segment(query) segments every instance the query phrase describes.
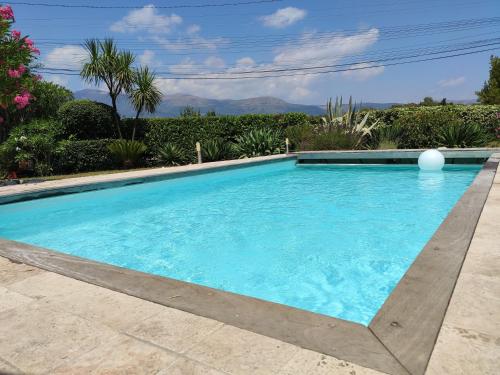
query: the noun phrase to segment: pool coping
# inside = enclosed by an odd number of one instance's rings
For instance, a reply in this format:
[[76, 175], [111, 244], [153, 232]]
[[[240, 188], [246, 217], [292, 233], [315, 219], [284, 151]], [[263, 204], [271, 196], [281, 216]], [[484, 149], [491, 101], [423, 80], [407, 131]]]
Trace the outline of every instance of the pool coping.
[[[244, 329], [271, 337], [389, 374], [424, 374], [464, 259], [497, 170], [500, 159], [500, 153], [490, 157], [467, 190], [407, 271], [368, 327], [355, 323], [275, 303], [172, 279], [139, 272], [81, 258], [38, 247], [0, 238], [0, 256], [160, 304], [217, 320]], [[240, 163], [233, 163], [228, 166], [254, 165], [296, 157], [289, 156], [280, 158], [262, 159]], [[223, 164], [186, 172], [195, 173], [223, 169]], [[185, 171], [167, 174], [173, 176], [181, 176]], [[35, 194], [44, 193], [36, 190]]]

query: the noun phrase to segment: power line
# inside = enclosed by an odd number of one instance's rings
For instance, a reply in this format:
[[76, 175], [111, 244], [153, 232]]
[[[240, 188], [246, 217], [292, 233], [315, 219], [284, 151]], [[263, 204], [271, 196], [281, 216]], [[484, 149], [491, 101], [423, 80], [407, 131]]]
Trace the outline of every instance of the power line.
[[[389, 66], [403, 65], [408, 64], [427, 61], [433, 61], [474, 54], [496, 50], [500, 48], [496, 46], [494, 47], [475, 51], [464, 52], [443, 56], [438, 56], [407, 61], [403, 61], [373, 65], [365, 66], [368, 62], [351, 63], [349, 68], [316, 71], [312, 72], [294, 72], [290, 74], [282, 74], [258, 76], [223, 77], [203, 76], [190, 77], [186, 76], [170, 77], [158, 77], [159, 79], [168, 80], [228, 80], [251, 79], [259, 79], [285, 77], [325, 74], [331, 73], [351, 71], [379, 68]], [[36, 71], [52, 74], [56, 74], [74, 76], [79, 76], [79, 73], [72, 73], [77, 71], [76, 70], [66, 69], [57, 70], [52, 68], [41, 68]], [[406, 60], [410, 57], [403, 57], [399, 60]], [[465, 50], [463, 49], [458, 49], [454, 51]], [[451, 50], [445, 53], [453, 52]], [[420, 56], [425, 56], [425, 54], [421, 54]], [[500, 43], [495, 43], [497, 46]], [[480, 48], [478, 46], [474, 48]], [[396, 58], [391, 60], [397, 60]], [[333, 67], [336, 65], [330, 65]]]
[[[61, 4], [24, 2], [14, 1], [8, 2], [13, 5], [35, 6], [42, 7], [76, 8], [99, 9], [141, 9], [149, 5], [135, 6], [107, 6], [103, 5], [81, 4]], [[248, 0], [250, 1], [238, 2], [215, 3], [199, 4], [193, 4], [171, 5], [168, 6], [154, 5], [155, 8], [162, 9], [172, 9], [195, 8], [206, 8], [236, 6], [270, 3], [281, 2], [284, 0]]]

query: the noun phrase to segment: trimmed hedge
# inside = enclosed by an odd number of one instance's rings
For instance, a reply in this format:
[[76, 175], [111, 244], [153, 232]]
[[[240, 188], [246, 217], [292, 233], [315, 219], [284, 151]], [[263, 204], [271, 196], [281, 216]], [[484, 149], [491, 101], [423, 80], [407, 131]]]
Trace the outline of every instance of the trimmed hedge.
[[116, 130], [113, 123], [113, 108], [103, 103], [95, 102], [88, 100], [73, 100], [62, 105], [58, 112], [58, 116], [65, 129], [67, 137], [72, 136], [82, 140], [89, 139], [93, 139], [116, 138]]
[[108, 147], [108, 145], [115, 141], [112, 139], [102, 139], [100, 140], [68, 140], [60, 142], [57, 148], [55, 159], [53, 163], [53, 168], [55, 173], [74, 173], [112, 169], [117, 166]]
[[[143, 138], [151, 155], [156, 156], [162, 146], [168, 142], [172, 143], [181, 148], [192, 161], [196, 161], [195, 144], [198, 141], [202, 143], [206, 140], [220, 139], [233, 142], [238, 137], [255, 128], [272, 128], [284, 133], [284, 128], [309, 122], [309, 116], [302, 113], [290, 113], [278, 115], [252, 115], [230, 116], [187, 117], [177, 118], [162, 118], [142, 119], [138, 127], [137, 139]], [[124, 121], [125, 134], [129, 133], [134, 120], [128, 119]]]

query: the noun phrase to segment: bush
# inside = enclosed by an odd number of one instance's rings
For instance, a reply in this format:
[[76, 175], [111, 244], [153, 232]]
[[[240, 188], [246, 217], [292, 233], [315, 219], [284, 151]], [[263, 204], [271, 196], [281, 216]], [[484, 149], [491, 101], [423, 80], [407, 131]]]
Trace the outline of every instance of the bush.
[[186, 156], [183, 150], [179, 147], [172, 143], [165, 143], [159, 151], [157, 157], [161, 163], [170, 166], [180, 165], [185, 164], [188, 158]]
[[315, 134], [310, 143], [306, 148], [306, 150], [349, 150], [356, 149], [358, 145], [359, 138], [355, 135], [350, 134], [346, 133], [339, 129], [333, 129], [329, 131], [317, 134]]
[[234, 153], [233, 143], [224, 141], [221, 137], [204, 141], [201, 145], [202, 160], [208, 162], [231, 159]]
[[235, 146], [234, 145], [235, 153], [241, 157], [252, 157], [272, 155], [282, 153], [284, 141], [283, 134], [279, 131], [268, 129], [254, 129], [237, 138]]
[[116, 133], [113, 121], [113, 108], [103, 103], [94, 102], [89, 100], [73, 100], [62, 105], [58, 112], [58, 116], [65, 129], [67, 137], [73, 136], [77, 139], [95, 139], [116, 138]]
[[57, 150], [53, 168], [55, 173], [61, 174], [86, 172], [113, 169], [116, 165], [108, 147], [114, 140], [103, 139], [99, 140], [66, 140], [59, 143]]
[[466, 124], [462, 122], [458, 124], [449, 124], [440, 129], [438, 134], [440, 147], [441, 146], [452, 148], [482, 147], [489, 141], [488, 140], [486, 133], [479, 125], [471, 123]]
[[64, 104], [72, 100], [73, 100], [73, 93], [69, 90], [63, 87], [53, 83], [45, 81], [39, 81], [34, 84], [34, 89], [32, 93], [35, 99], [31, 105], [26, 108], [25, 119], [56, 119], [57, 117], [59, 108]]
[[121, 139], [114, 142], [108, 145], [108, 149], [116, 160], [125, 168], [131, 168], [137, 165], [142, 156], [146, 153], [147, 147], [142, 142], [129, 140], [125, 140]]
[[[289, 114], [270, 115], [211, 116], [145, 119], [139, 124], [138, 133], [139, 140], [143, 136], [146, 144], [153, 155], [158, 155], [161, 148], [167, 143], [171, 143], [181, 148], [187, 157], [189, 162], [196, 162], [195, 143], [199, 142], [203, 145], [205, 141], [221, 138], [224, 142], [234, 142], [239, 137], [253, 129], [270, 129], [282, 132], [289, 127], [308, 123], [309, 116], [302, 113], [287, 113]], [[125, 135], [132, 127], [132, 120], [124, 120]]]
[[18, 170], [19, 164], [28, 165], [28, 170], [21, 172], [39, 175], [46, 175], [51, 174], [52, 168], [52, 163], [56, 148], [57, 142], [62, 138], [63, 132], [63, 127], [58, 121], [52, 120], [36, 120], [19, 126], [12, 130], [8, 139], [0, 146], [1, 162], [0, 169], [4, 171], [14, 170]]

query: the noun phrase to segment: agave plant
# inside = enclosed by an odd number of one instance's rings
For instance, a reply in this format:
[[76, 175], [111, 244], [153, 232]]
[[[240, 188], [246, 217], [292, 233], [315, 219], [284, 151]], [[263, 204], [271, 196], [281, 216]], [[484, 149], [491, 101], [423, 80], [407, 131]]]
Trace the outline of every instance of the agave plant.
[[187, 158], [184, 150], [175, 144], [170, 142], [163, 145], [159, 151], [158, 154], [160, 161], [167, 165], [173, 166], [178, 165], [184, 164]]
[[329, 100], [326, 107], [326, 115], [322, 119], [324, 126], [326, 132], [330, 132], [335, 130], [339, 130], [354, 140], [353, 144], [353, 148], [358, 148], [372, 135], [372, 131], [377, 125], [378, 121], [376, 121], [371, 125], [367, 127], [367, 121], [370, 113], [365, 114], [360, 122], [358, 124], [357, 120], [360, 114], [356, 107], [352, 102], [352, 97], [350, 97], [347, 110], [344, 114], [342, 107], [343, 106], [342, 97], [340, 97], [340, 101], [338, 97], [333, 105], [331, 97]]
[[233, 144], [225, 141], [219, 137], [215, 139], [207, 140], [201, 143], [201, 149], [203, 160], [208, 162], [215, 161], [224, 160], [230, 158], [233, 153]]
[[128, 140], [123, 140], [118, 140], [110, 144], [108, 148], [113, 156], [121, 163], [124, 168], [130, 168], [135, 166], [139, 160], [144, 154], [148, 148], [141, 142]]
[[399, 126], [395, 125], [390, 126], [382, 126], [377, 129], [376, 133], [375, 140], [377, 144], [377, 148], [381, 150], [394, 149], [398, 149], [402, 135], [402, 130]]
[[480, 147], [484, 146], [488, 141], [487, 135], [481, 126], [473, 123], [468, 123], [461, 122], [457, 123], [450, 123], [440, 129], [438, 136], [438, 143], [442, 146], [453, 148]]
[[239, 156], [240, 158], [249, 157], [263, 156], [282, 153], [284, 142], [282, 134], [280, 132], [269, 129], [254, 129], [249, 132], [239, 137], [236, 138], [235, 151]]

